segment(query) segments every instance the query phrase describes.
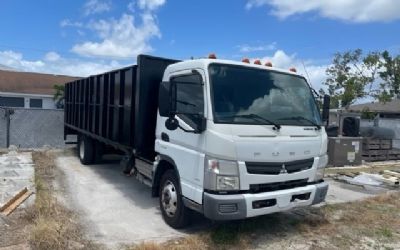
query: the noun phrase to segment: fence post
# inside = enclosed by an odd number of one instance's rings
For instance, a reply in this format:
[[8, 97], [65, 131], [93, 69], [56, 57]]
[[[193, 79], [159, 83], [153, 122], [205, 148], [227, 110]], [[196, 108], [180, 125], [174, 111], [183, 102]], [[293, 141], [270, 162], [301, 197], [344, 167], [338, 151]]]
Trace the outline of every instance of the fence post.
[[6, 147], [8, 148], [10, 145], [10, 118], [12, 113], [13, 115], [13, 110], [6, 108], [5, 110], [6, 126]]

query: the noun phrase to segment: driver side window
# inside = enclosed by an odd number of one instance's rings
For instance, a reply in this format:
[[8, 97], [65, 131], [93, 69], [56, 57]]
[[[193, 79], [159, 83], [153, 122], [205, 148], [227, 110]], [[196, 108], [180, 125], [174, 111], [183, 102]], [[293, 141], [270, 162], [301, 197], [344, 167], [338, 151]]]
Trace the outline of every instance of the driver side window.
[[191, 126], [195, 123], [197, 119], [204, 115], [204, 97], [202, 79], [199, 74], [191, 74], [189, 75], [184, 75], [175, 77], [171, 79], [171, 82], [174, 82], [176, 87], [176, 110], [178, 117], [182, 119]]

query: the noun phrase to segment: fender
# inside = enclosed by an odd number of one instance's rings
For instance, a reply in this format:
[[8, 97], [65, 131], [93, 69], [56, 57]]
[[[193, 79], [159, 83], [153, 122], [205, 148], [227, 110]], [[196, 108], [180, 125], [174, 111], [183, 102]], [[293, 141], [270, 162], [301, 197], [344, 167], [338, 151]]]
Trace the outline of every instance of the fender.
[[176, 173], [179, 180], [180, 180], [180, 175], [178, 169], [174, 160], [169, 156], [162, 154], [158, 154], [156, 158], [156, 159], [153, 170], [152, 187], [152, 197], [157, 197], [159, 189], [160, 181], [162, 174], [169, 167], [162, 167], [165, 165], [161, 164], [160, 166], [160, 163], [165, 162], [169, 163], [170, 166], [172, 166]]

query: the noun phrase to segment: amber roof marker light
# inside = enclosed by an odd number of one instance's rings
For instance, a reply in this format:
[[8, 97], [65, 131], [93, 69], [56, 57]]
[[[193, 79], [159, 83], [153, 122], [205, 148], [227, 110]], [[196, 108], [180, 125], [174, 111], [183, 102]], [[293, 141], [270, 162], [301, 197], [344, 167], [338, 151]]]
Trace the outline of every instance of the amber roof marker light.
[[297, 73], [295, 72], [297, 72], [296, 68], [292, 67], [288, 70], [291, 72]]
[[262, 65], [260, 59], [259, 61], [258, 59], [254, 61], [254, 64], [258, 65]]
[[268, 67], [272, 67], [273, 66], [271, 62], [269, 61], [267, 61], [264, 65]]
[[250, 63], [250, 60], [247, 58], [243, 58], [242, 61], [244, 63]]
[[217, 59], [216, 54], [214, 53], [210, 53], [208, 56], [209, 59]]

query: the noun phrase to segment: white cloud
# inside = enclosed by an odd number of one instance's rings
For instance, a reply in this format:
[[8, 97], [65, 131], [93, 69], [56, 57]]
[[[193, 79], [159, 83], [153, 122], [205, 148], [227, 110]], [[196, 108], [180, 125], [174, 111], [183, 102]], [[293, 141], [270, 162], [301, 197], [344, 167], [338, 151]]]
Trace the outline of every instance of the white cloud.
[[136, 2], [135, 1], [131, 1], [131, 3], [130, 1], [127, 7], [130, 12], [134, 13], [135, 12], [135, 8]]
[[108, 71], [125, 66], [114, 60], [108, 61], [104, 60], [88, 61], [77, 59], [68, 59], [62, 57], [55, 52], [50, 52], [45, 55], [43, 60], [31, 60], [25, 59], [21, 53], [10, 51], [0, 51], [0, 64], [7, 66], [20, 71], [37, 72], [55, 74], [75, 76], [87, 76]]
[[0, 64], [2, 64], [9, 67], [22, 70], [31, 71], [35, 71], [35, 69], [43, 67], [46, 64], [41, 60], [29, 61], [23, 59], [23, 55], [20, 53], [8, 50], [9, 51], [0, 51]]
[[86, 16], [94, 14], [98, 14], [104, 12], [110, 11], [111, 9], [111, 2], [109, 1], [93, 0], [89, 0], [85, 3], [84, 8], [84, 13]]
[[317, 64], [311, 60], [303, 60], [297, 57], [296, 54], [288, 55], [282, 50], [278, 50], [271, 56], [266, 56], [261, 59], [264, 63], [268, 61], [272, 62], [274, 67], [284, 69], [288, 69], [292, 67], [296, 68], [298, 73], [308, 78], [314, 89], [318, 90], [321, 88], [326, 88], [323, 84], [327, 77], [325, 72], [326, 68], [330, 65], [323, 65]]
[[72, 22], [72, 21], [68, 19], [65, 19], [61, 21], [60, 24], [61, 27], [82, 27], [83, 25], [83, 23], [79, 22]]
[[283, 19], [296, 14], [301, 14], [309, 12], [314, 12], [321, 16], [333, 19], [337, 19], [355, 22], [392, 21], [400, 18], [400, 2], [397, 0], [339, 0], [333, 1], [311, 0], [248, 0], [246, 6], [247, 9], [268, 5], [272, 7], [271, 13]]
[[46, 54], [44, 59], [47, 61], [52, 62], [58, 61], [61, 58], [59, 54], [55, 52], [51, 51], [52, 52], [49, 52]]
[[77, 34], [80, 36], [85, 36], [86, 33], [82, 30], [77, 30]]
[[241, 53], [245, 53], [256, 52], [264, 51], [275, 50], [276, 48], [276, 44], [274, 41], [274, 43], [263, 45], [259, 45], [251, 46], [247, 44], [242, 45], [238, 45], [237, 47]]
[[152, 51], [153, 49], [149, 44], [149, 39], [162, 37], [154, 17], [151, 13], [145, 13], [141, 15], [141, 25], [136, 25], [134, 15], [123, 14], [119, 20], [114, 19], [94, 21], [89, 24], [89, 28], [97, 33], [101, 41], [97, 42], [89, 41], [73, 46], [72, 51], [82, 56], [118, 58], [125, 59], [133, 57], [141, 53], [147, 53]]
[[160, 7], [165, 4], [166, 0], [138, 0], [138, 4], [140, 9], [153, 10], [154, 10]]

